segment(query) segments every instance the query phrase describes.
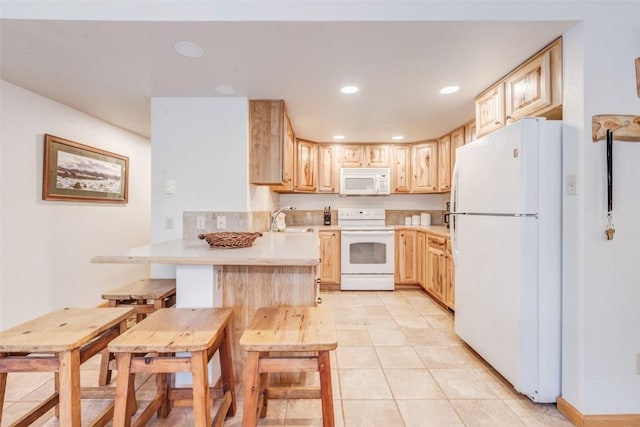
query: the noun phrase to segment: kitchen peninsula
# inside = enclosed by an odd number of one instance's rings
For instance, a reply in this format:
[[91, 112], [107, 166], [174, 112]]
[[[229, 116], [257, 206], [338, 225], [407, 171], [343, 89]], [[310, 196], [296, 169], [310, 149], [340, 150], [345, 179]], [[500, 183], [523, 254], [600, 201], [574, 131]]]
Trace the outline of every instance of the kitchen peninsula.
[[234, 309], [233, 332], [233, 357], [236, 383], [240, 382], [245, 363], [245, 355], [239, 350], [238, 343], [240, 336], [258, 307], [295, 306], [315, 306], [319, 289], [316, 280], [319, 261], [319, 242], [317, 233], [280, 233], [266, 232], [255, 240], [252, 247], [231, 249], [211, 249], [203, 240], [174, 240], [134, 248], [110, 255], [94, 256], [92, 263], [168, 264], [176, 266], [177, 307], [230, 307]]

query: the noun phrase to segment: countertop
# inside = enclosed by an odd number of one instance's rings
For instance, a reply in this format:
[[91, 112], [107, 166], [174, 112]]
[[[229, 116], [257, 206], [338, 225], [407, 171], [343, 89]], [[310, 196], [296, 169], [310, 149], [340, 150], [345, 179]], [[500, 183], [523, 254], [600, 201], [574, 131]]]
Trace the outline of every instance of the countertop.
[[319, 264], [319, 241], [317, 233], [280, 233], [266, 232], [255, 240], [252, 246], [247, 248], [221, 249], [211, 249], [204, 240], [175, 240], [137, 247], [116, 253], [96, 256], [91, 259], [93, 263], [163, 264], [184, 265], [254, 265], [277, 266], [313, 266]]

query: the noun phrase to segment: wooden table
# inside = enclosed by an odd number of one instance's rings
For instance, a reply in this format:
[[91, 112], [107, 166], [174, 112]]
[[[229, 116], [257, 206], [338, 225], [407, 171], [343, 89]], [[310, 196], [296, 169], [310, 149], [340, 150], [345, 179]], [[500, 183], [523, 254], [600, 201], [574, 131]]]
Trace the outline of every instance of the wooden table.
[[[52, 408], [58, 405], [60, 426], [81, 426], [80, 385], [80, 365], [87, 360], [104, 349], [108, 343], [126, 329], [126, 320], [136, 312], [131, 308], [65, 308], [47, 314], [0, 333], [0, 402], [4, 401], [7, 374], [11, 372], [55, 372], [57, 379], [55, 392], [38, 406], [19, 420], [16, 425], [28, 425]], [[104, 425], [113, 414], [113, 405], [98, 417], [94, 425]], [[0, 406], [0, 422], [2, 417], [2, 406]]]

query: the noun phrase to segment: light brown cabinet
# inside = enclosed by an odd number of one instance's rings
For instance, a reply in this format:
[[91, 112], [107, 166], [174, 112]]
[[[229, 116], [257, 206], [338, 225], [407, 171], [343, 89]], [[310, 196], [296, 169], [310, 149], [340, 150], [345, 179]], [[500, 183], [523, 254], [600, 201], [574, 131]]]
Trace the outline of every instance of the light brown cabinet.
[[537, 116], [552, 119], [562, 119], [562, 39], [558, 38], [501, 79], [476, 98], [476, 127], [477, 137], [482, 136], [526, 116]]
[[448, 134], [438, 139], [438, 189], [444, 192], [449, 191], [451, 187], [451, 135]]
[[318, 180], [317, 191], [320, 193], [335, 193], [339, 192], [338, 183], [337, 153], [338, 149], [335, 145], [329, 144], [318, 144]]
[[392, 178], [392, 193], [407, 193], [411, 191], [411, 145], [406, 144], [404, 145], [397, 144], [392, 146], [391, 176]]
[[562, 102], [561, 83], [562, 74], [561, 67], [561, 60], [562, 50], [561, 39], [558, 39], [538, 54], [509, 74], [505, 81], [505, 112], [507, 123], [518, 120], [526, 116], [543, 116], [549, 118], [561, 118], [561, 107]]
[[427, 285], [428, 272], [427, 259], [427, 233], [423, 231], [417, 231], [416, 240], [416, 256], [417, 260], [416, 281], [422, 288], [426, 289]]
[[389, 144], [346, 144], [342, 146], [342, 156], [341, 167], [389, 167]]
[[413, 145], [412, 156], [412, 192], [419, 193], [435, 192], [439, 189], [437, 183], [438, 177], [438, 141], [428, 141]]
[[476, 117], [476, 132], [478, 137], [482, 136], [505, 126], [505, 117], [504, 106], [505, 102], [504, 95], [504, 83], [501, 82], [488, 89], [477, 97], [475, 109]]
[[320, 249], [320, 282], [328, 284], [340, 284], [340, 232], [336, 230], [326, 231], [319, 231]]
[[416, 246], [417, 230], [400, 229], [395, 232], [395, 283], [402, 284], [415, 284], [417, 279], [416, 262]]
[[465, 144], [469, 144], [469, 143], [474, 141], [477, 139], [476, 130], [476, 122], [475, 118], [465, 124]]
[[293, 131], [286, 113], [284, 101], [280, 100], [249, 100], [249, 133], [250, 137], [249, 150], [249, 179], [251, 184], [274, 185], [284, 185], [291, 184], [292, 180], [293, 165], [290, 150], [294, 141]]
[[453, 310], [455, 309], [455, 271], [452, 254], [451, 243], [450, 239], [446, 239], [445, 258], [446, 271], [445, 282], [445, 287], [444, 302], [447, 306]]
[[450, 136], [451, 142], [451, 158], [450, 175], [452, 175], [456, 159], [456, 150], [461, 147], [465, 144], [465, 126], [461, 126], [451, 132]]
[[446, 272], [446, 266], [445, 251], [446, 245], [444, 237], [428, 236], [427, 239], [427, 259], [428, 277], [429, 275], [427, 290], [435, 297], [441, 301], [444, 301]]
[[301, 192], [315, 192], [317, 188], [317, 161], [316, 157], [317, 153], [317, 144], [314, 142], [297, 139], [296, 142], [296, 154], [294, 182], [294, 191]]

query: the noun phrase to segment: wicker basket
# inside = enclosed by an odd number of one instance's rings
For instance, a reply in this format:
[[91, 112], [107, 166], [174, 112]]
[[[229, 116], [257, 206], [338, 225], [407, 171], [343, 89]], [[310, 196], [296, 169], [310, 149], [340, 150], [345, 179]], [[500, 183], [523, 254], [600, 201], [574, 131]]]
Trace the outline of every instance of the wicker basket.
[[242, 248], [251, 246], [256, 238], [263, 235], [259, 232], [213, 232], [215, 233], [199, 234], [197, 237], [202, 240], [206, 240], [211, 248]]

